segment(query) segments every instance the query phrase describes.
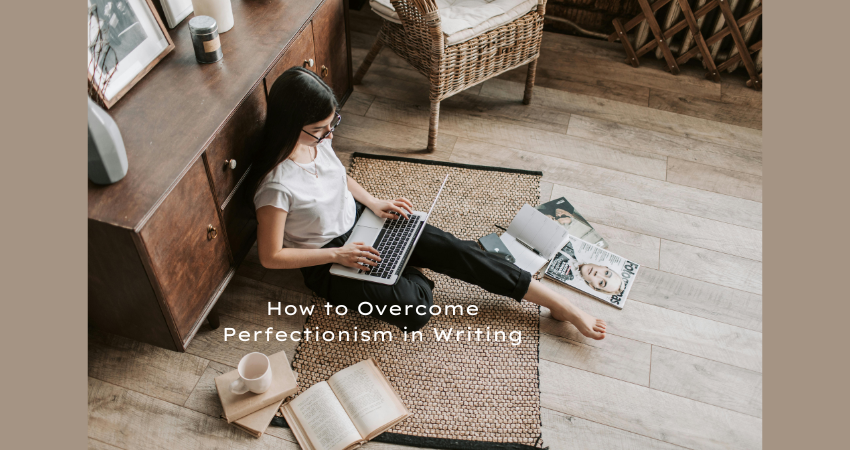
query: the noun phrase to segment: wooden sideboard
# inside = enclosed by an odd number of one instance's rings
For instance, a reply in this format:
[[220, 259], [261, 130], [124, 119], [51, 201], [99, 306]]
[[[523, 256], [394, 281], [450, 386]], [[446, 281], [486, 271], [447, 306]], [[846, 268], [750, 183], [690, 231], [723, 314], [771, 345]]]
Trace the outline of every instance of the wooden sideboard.
[[109, 332], [177, 351], [185, 350], [256, 239], [256, 222], [252, 215], [253, 204], [236, 195], [251, 165], [265, 123], [267, 90], [280, 73], [294, 65], [305, 65], [323, 77], [343, 104], [353, 89], [347, 0], [232, 0], [235, 26], [221, 37], [224, 58], [215, 64], [196, 64], [186, 20], [169, 32], [177, 47], [158, 64], [109, 111], [122, 132], [130, 168], [125, 178], [111, 186], [88, 185], [88, 315], [90, 325]]

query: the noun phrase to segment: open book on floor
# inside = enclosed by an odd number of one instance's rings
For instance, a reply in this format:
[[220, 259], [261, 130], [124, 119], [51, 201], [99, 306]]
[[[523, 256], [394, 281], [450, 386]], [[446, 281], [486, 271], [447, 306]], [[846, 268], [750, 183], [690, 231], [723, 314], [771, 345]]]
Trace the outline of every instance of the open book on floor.
[[546, 268], [544, 275], [555, 280], [618, 308], [622, 309], [640, 266], [636, 263], [628, 260], [588, 242], [571, 235], [568, 242], [555, 256]]
[[407, 417], [411, 414], [372, 357], [338, 372], [325, 381], [317, 383], [281, 407], [282, 413], [302, 448], [306, 450], [344, 450], [359, 447]]

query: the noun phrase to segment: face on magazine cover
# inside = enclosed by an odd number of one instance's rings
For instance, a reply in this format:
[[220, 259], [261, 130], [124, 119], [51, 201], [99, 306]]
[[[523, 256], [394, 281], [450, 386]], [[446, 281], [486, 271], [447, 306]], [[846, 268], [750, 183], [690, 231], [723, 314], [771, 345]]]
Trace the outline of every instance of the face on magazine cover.
[[573, 217], [569, 212], [565, 210], [560, 208], [555, 208], [555, 217], [549, 216], [558, 222], [563, 225], [567, 225], [571, 224]]
[[579, 272], [587, 284], [597, 291], [612, 295], [622, 293], [624, 288], [623, 278], [613, 270], [608, 267], [594, 264], [587, 263], [579, 266]]
[[554, 217], [550, 215], [549, 217], [554, 219], [563, 225], [567, 225], [571, 224], [573, 220], [577, 220], [586, 224], [589, 225], [584, 218], [580, 215], [576, 213], [572, 213], [564, 209], [556, 208]]

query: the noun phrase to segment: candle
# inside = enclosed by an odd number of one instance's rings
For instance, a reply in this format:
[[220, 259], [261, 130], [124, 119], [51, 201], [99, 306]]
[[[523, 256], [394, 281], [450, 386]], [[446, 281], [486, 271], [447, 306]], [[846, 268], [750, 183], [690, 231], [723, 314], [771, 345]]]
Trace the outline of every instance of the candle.
[[211, 63], [219, 61], [223, 56], [222, 50], [215, 19], [209, 16], [195, 16], [189, 21], [188, 26], [193, 44], [196, 60], [200, 63]]
[[234, 24], [232, 9], [230, 0], [192, 0], [195, 16], [210, 16], [218, 23], [218, 32], [223, 33], [231, 29]]

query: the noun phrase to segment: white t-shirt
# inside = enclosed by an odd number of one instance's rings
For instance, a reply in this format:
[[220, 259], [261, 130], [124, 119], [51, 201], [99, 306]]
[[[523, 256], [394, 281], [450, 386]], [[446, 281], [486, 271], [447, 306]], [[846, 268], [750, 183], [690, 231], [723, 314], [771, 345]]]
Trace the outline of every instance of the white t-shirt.
[[330, 140], [326, 139], [319, 144], [315, 163], [300, 164], [311, 172], [318, 171], [318, 177], [304, 170], [291, 160], [287, 159], [273, 168], [260, 184], [254, 197], [255, 209], [270, 205], [288, 212], [284, 232], [283, 246], [293, 248], [320, 248], [336, 237], [343, 235], [354, 225], [356, 214], [355, 201], [347, 186], [347, 175], [344, 167], [333, 151]]

